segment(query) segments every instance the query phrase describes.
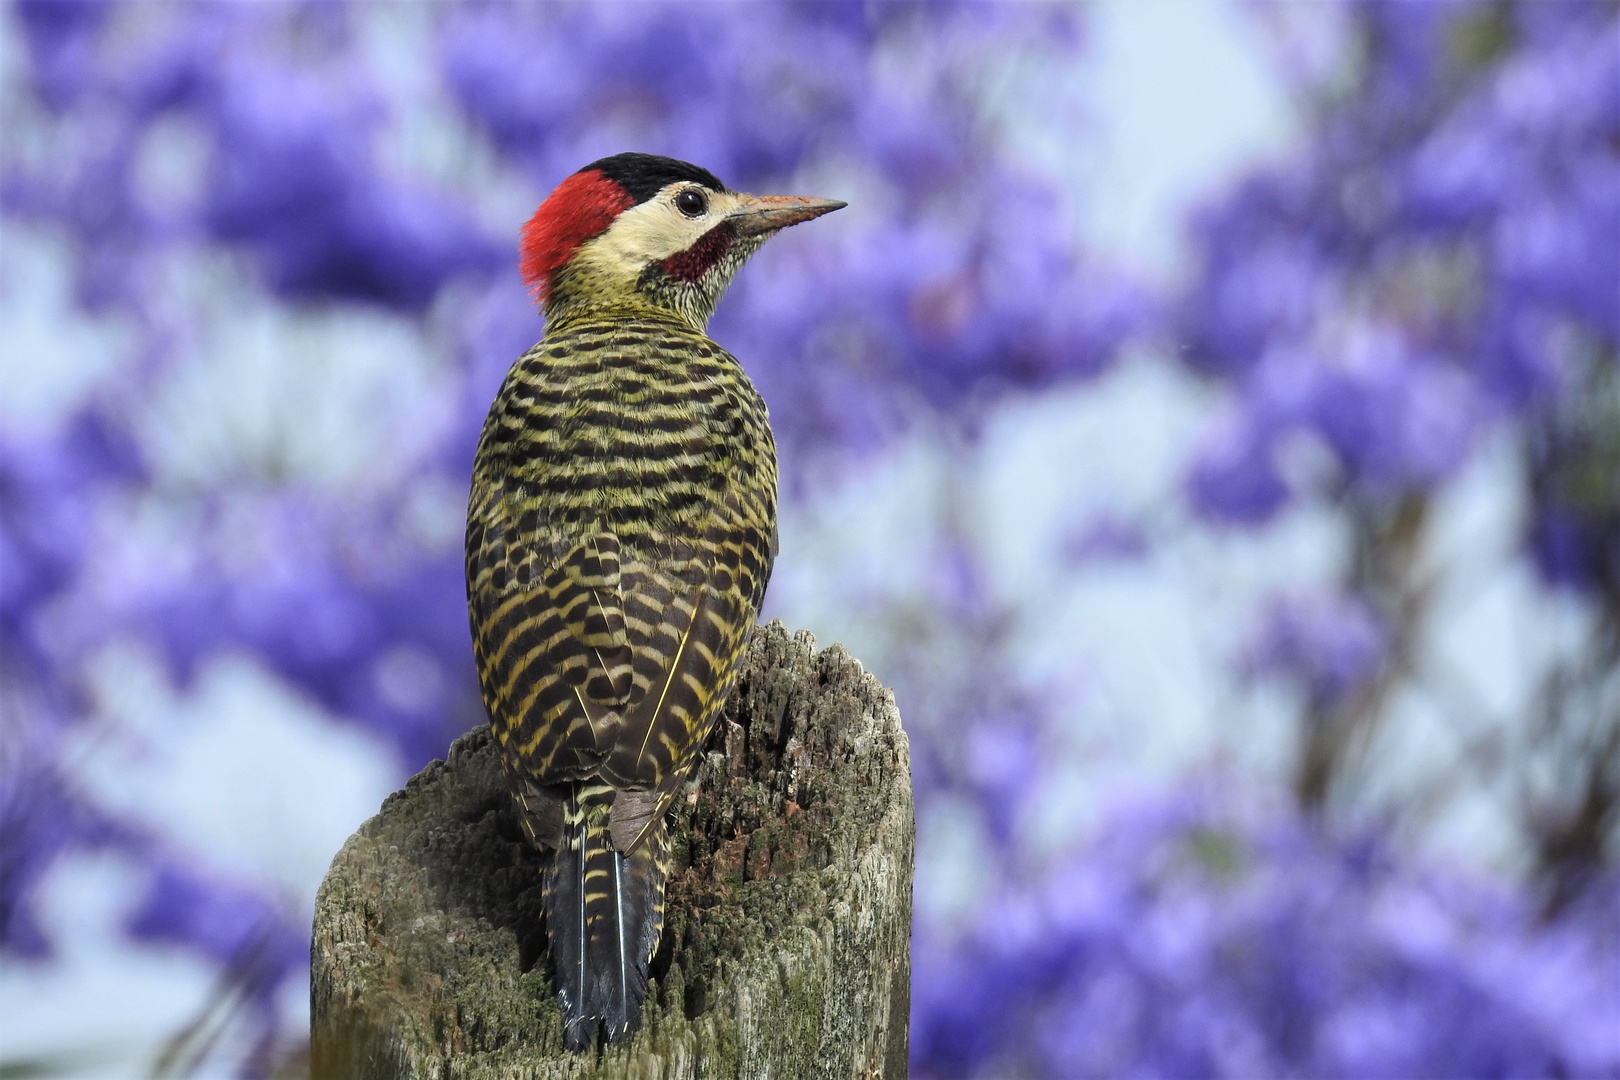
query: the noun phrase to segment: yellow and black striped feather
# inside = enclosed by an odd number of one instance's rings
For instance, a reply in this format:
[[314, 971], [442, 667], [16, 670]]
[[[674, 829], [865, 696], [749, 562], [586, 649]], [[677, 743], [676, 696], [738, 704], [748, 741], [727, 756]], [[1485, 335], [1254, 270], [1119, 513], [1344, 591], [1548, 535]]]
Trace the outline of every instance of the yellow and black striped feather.
[[[515, 802], [532, 841], [558, 852], [547, 878], [548, 925], [571, 1042], [605, 1023], [611, 1035], [633, 1029], [661, 921], [666, 854], [663, 815], [698, 755], [735, 678], [737, 662], [760, 605], [775, 553], [776, 467], [766, 408], [735, 359], [677, 316], [635, 308], [587, 311], [559, 321], [511, 369], [485, 424], [475, 465], [466, 545], [469, 604], [480, 681]], [[626, 993], [614, 996], [611, 978], [590, 972], [614, 961]], [[564, 926], [563, 909], [577, 900], [583, 927]], [[565, 968], [581, 978], [570, 990]]]

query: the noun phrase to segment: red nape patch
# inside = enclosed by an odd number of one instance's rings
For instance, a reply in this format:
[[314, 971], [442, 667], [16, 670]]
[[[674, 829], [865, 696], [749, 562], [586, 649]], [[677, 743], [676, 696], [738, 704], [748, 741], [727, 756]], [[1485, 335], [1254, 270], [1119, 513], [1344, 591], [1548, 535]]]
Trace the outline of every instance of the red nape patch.
[[666, 258], [659, 265], [670, 277], [689, 282], [696, 282], [723, 257], [735, 239], [735, 231], [731, 225], [722, 223], [709, 230], [690, 247]]
[[552, 274], [567, 262], [581, 245], [606, 231], [618, 214], [634, 204], [635, 200], [617, 183], [597, 170], [585, 170], [568, 177], [552, 192], [522, 229], [520, 270], [524, 281], [532, 287], [538, 299], [543, 302], [549, 294]]

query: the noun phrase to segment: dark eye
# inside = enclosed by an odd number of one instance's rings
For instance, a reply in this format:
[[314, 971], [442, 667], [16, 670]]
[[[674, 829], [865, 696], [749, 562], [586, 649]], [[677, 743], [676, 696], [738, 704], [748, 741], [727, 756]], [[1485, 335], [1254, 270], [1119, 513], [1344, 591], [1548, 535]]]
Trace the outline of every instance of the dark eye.
[[685, 189], [676, 196], [675, 205], [680, 212], [689, 217], [699, 217], [707, 210], [708, 201], [702, 192], [696, 189]]

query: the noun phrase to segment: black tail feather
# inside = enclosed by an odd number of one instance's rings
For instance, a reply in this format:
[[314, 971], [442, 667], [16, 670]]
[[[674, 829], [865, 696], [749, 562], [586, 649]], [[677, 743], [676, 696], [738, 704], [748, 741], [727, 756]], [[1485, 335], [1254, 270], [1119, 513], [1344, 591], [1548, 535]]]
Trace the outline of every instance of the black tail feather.
[[603, 1027], [609, 1043], [621, 1043], [640, 1027], [642, 1006], [647, 990], [650, 960], [662, 929], [664, 874], [660, 854], [667, 838], [661, 823], [654, 826], [635, 851], [626, 856], [613, 848], [609, 824], [610, 792], [579, 793], [570, 807], [563, 846], [557, 851], [545, 876], [545, 907], [559, 1003], [568, 1047], [576, 1052], [592, 1046]]

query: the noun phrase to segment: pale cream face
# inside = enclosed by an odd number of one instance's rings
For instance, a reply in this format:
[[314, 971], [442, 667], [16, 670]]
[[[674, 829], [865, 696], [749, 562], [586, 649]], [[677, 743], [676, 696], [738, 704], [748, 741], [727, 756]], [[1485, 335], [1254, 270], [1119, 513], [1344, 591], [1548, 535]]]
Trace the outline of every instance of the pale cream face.
[[711, 190], [696, 182], [678, 181], [666, 186], [654, 198], [620, 212], [606, 231], [581, 245], [551, 280], [552, 289], [547, 300], [548, 318], [559, 308], [558, 296], [567, 297], [567, 306], [649, 305], [681, 316], [701, 332], [740, 266], [771, 236], [783, 228], [842, 207], [843, 202], [794, 196], [755, 196], [744, 193]]
[[[582, 246], [574, 262], [583, 264], [586, 269], [615, 278], [634, 280], [645, 266], [686, 250], [739, 206], [747, 196], [731, 192], [715, 192], [698, 184], [682, 182], [670, 185], [648, 200], [622, 212], [606, 232]], [[695, 214], [684, 212], [680, 204], [683, 193], [694, 192], [704, 201], [703, 209]]]

